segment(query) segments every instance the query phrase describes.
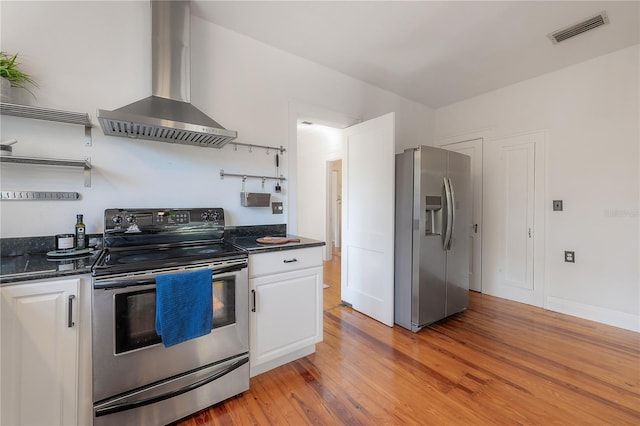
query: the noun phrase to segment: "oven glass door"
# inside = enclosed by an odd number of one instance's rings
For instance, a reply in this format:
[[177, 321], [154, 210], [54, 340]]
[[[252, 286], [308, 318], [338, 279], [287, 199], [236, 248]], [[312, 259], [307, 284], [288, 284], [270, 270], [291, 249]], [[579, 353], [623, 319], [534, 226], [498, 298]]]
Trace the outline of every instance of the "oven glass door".
[[[115, 355], [125, 353], [161, 343], [161, 338], [155, 331], [156, 299], [156, 292], [154, 288], [117, 294], [114, 301], [115, 307]], [[235, 295], [235, 277], [231, 276], [226, 278], [213, 280], [213, 315], [212, 330], [221, 327], [232, 324], [236, 322]]]
[[[155, 273], [131, 277], [118, 277], [94, 280], [92, 300], [92, 353], [94, 402], [174, 376], [248, 352], [248, 275], [246, 266], [238, 269], [222, 271], [214, 269], [212, 284], [213, 288], [213, 317], [211, 333], [165, 348], [155, 331]], [[135, 372], [135, 374], [125, 374], [121, 372]]]

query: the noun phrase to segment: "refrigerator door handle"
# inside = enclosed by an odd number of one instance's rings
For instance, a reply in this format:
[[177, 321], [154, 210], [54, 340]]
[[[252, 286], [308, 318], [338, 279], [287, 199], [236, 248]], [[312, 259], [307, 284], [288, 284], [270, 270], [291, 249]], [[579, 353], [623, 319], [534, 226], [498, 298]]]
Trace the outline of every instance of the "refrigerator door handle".
[[452, 213], [451, 190], [449, 185], [449, 181], [445, 176], [444, 180], [445, 202], [445, 207], [446, 211], [443, 214], [443, 221], [446, 220], [445, 228], [443, 232], [444, 237], [443, 240], [443, 250], [447, 250], [450, 245], [450, 242], [452, 230]]
[[448, 243], [446, 249], [449, 250], [451, 249], [453, 235], [456, 223], [455, 204], [455, 192], [451, 180], [447, 179], [449, 184], [449, 188], [451, 201], [448, 211], [450, 215], [450, 223], [449, 227], [450, 229], [450, 233]]

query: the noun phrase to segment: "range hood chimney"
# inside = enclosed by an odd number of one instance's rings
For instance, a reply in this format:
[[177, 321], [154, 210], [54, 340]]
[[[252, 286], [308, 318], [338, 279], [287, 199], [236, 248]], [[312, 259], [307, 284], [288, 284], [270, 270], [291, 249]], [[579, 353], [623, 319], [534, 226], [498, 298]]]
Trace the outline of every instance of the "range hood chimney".
[[152, 96], [111, 111], [99, 109], [96, 114], [105, 135], [135, 138], [171, 143], [220, 148], [237, 137], [237, 132], [225, 129], [190, 103], [190, 31], [191, 9], [190, 1], [181, 1], [151, 0], [152, 24]]

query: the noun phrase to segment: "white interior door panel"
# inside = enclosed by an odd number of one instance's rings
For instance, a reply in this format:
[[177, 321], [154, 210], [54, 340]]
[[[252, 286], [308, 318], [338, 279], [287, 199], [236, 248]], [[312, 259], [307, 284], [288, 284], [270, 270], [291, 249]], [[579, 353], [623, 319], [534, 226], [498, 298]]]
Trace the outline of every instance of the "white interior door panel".
[[393, 112], [384, 116], [355, 125], [344, 130], [343, 154], [343, 234], [341, 291], [343, 300], [359, 311], [389, 326], [394, 326], [394, 227], [395, 181], [395, 117]]

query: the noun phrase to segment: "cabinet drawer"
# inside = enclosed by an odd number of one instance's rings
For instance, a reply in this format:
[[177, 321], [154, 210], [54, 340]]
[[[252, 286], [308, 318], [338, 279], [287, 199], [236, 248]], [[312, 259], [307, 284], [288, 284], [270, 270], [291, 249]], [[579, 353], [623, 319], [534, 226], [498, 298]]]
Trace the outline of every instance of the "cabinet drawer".
[[322, 247], [313, 247], [254, 254], [249, 255], [249, 277], [253, 277], [308, 268], [313, 267], [322, 266]]

